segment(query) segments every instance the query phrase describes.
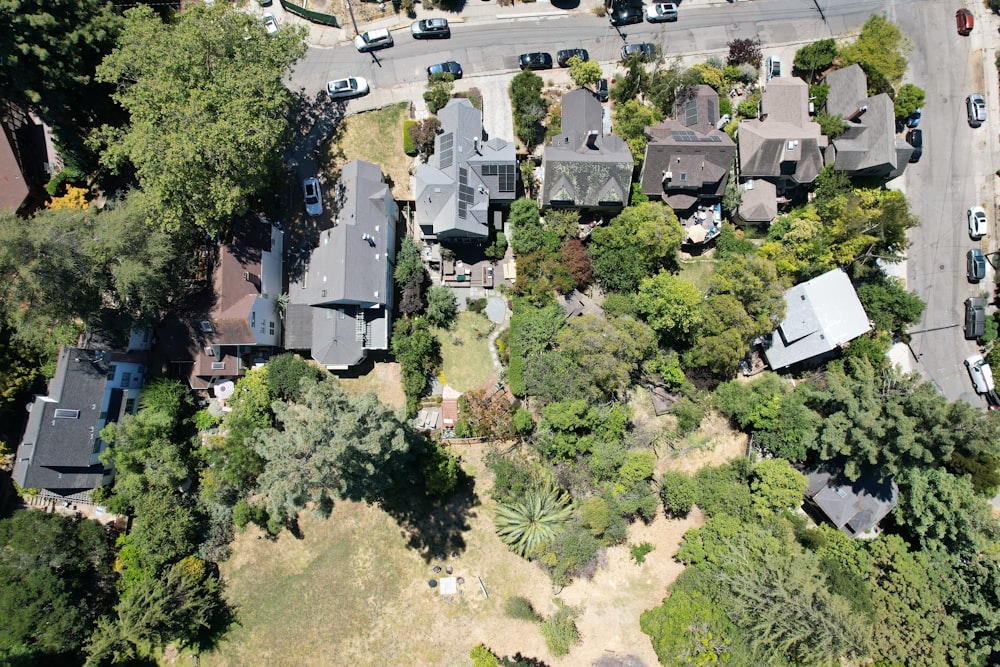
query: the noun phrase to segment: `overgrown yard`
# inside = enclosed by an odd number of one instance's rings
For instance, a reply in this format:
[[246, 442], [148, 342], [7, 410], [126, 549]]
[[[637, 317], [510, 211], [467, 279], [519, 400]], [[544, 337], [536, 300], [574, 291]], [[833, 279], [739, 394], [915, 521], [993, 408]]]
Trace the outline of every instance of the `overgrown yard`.
[[680, 277], [691, 283], [703, 293], [708, 290], [710, 280], [717, 267], [716, 261], [705, 257], [686, 259], [682, 258], [680, 261]]
[[[633, 656], [639, 661], [621, 664], [657, 664], [650, 642], [639, 630], [639, 614], [661, 602], [667, 587], [683, 568], [671, 558], [684, 531], [702, 523], [697, 510], [686, 520], [668, 520], [661, 515], [649, 525], [636, 525], [630, 530], [629, 543], [651, 542], [655, 547], [641, 566], [629, 559], [627, 544], [607, 550], [605, 565], [591, 580], [577, 581], [561, 591], [557, 598], [581, 610], [577, 623], [583, 642], [562, 659], [551, 656], [536, 625], [504, 616], [503, 605], [508, 596], [525, 596], [545, 616], [556, 610], [551, 582], [540, 569], [509, 552], [493, 533], [492, 504], [488, 495], [489, 473], [482, 461], [482, 447], [461, 450], [464, 470], [478, 476], [459, 557], [436, 561], [407, 546], [409, 536], [384, 510], [359, 503], [339, 503], [326, 521], [304, 513], [301, 518], [302, 539], [284, 533], [275, 542], [262, 537], [257, 529], [251, 527], [237, 537], [232, 558], [222, 565], [229, 599], [237, 606], [238, 622], [216, 652], [202, 656], [201, 664], [211, 667], [256, 664], [295, 665], [469, 665], [469, 650], [483, 642], [499, 654], [525, 653], [556, 667], [590, 665], [602, 659]], [[465, 581], [450, 601], [429, 585], [435, 565], [450, 566]], [[481, 577], [489, 596], [481, 592], [477, 577]]]
[[409, 102], [403, 102], [381, 109], [357, 114], [345, 118], [329, 149], [328, 161], [334, 171], [339, 172], [342, 165], [358, 158], [379, 165], [392, 184], [393, 197], [398, 200], [411, 200], [409, 169], [413, 162], [412, 158], [404, 153], [402, 142], [403, 123], [409, 116]]
[[492, 324], [483, 314], [471, 312], [463, 312], [458, 314], [456, 326], [451, 330], [434, 329], [434, 333], [441, 344], [441, 350], [443, 362], [441, 370], [445, 383], [459, 391], [464, 392], [482, 387], [488, 381], [493, 369], [492, 360], [489, 349], [488, 335], [492, 330]]

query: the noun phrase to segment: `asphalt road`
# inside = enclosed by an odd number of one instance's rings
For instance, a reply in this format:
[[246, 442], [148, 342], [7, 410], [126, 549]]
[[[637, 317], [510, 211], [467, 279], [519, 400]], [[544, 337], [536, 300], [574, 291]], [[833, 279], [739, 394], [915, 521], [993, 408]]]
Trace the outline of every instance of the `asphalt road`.
[[[912, 244], [907, 257], [907, 285], [928, 303], [921, 321], [912, 328], [911, 350], [917, 357], [917, 369], [950, 400], [962, 399], [983, 407], [986, 402], [974, 392], [962, 360], [978, 351], [974, 342], [963, 339], [964, 299], [978, 295], [992, 283], [992, 272], [977, 286], [966, 280], [966, 251], [978, 244], [988, 252], [989, 236], [980, 243], [969, 239], [965, 210], [974, 205], [983, 205], [994, 225], [997, 211], [994, 200], [996, 130], [1000, 106], [997, 102], [997, 75], [992, 56], [982, 51], [995, 36], [993, 24], [978, 17], [976, 29], [970, 37], [957, 36], [954, 23], [954, 8], [944, 3], [897, 4], [894, 20], [910, 37], [914, 45], [907, 78], [928, 92], [920, 126], [924, 131], [925, 150], [920, 162], [910, 166], [894, 186], [904, 190], [921, 224], [909, 234]], [[988, 122], [975, 129], [968, 126], [964, 98], [974, 91], [987, 95]]]

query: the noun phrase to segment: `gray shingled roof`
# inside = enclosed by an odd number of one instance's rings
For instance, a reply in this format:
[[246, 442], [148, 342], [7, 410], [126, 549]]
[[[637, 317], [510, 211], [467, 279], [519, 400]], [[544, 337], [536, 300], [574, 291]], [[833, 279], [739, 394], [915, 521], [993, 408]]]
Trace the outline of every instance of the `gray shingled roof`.
[[624, 207], [628, 204], [634, 160], [626, 141], [613, 135], [604, 135], [601, 105], [588, 89], [576, 89], [562, 97], [562, 134], [553, 138], [551, 145], [545, 147], [543, 153], [543, 181], [541, 197], [543, 205], [570, 205], [579, 207], [600, 208]]
[[43, 488], [65, 495], [99, 487], [103, 480], [103, 464], [92, 463], [95, 447], [99, 447], [99, 432], [105, 423], [117, 421], [123, 410], [127, 389], [114, 389], [108, 406], [103, 406], [110, 367], [111, 352], [64, 347], [60, 351], [55, 375], [49, 382], [47, 396], [34, 398], [27, 427], [17, 453], [13, 475], [14, 480], [24, 488]]
[[827, 102], [828, 113], [842, 116], [847, 122], [847, 128], [843, 134], [832, 142], [831, 160], [836, 169], [859, 175], [887, 176], [897, 171], [901, 172], [909, 156], [908, 152], [900, 164], [899, 159], [905, 148], [898, 146], [895, 134], [895, 115], [893, 101], [885, 93], [869, 97], [866, 90], [867, 80], [862, 68], [856, 64], [827, 74], [825, 81], [830, 87]]
[[646, 128], [647, 143], [640, 181], [643, 193], [649, 196], [662, 196], [674, 209], [687, 209], [697, 202], [696, 195], [706, 199], [719, 198], [724, 194], [730, 168], [736, 152], [736, 145], [728, 135], [715, 127], [718, 120], [718, 95], [710, 86], [698, 85], [675, 103], [674, 119], [668, 119], [658, 125]]
[[416, 174], [416, 219], [421, 226], [430, 226], [437, 238], [487, 238], [489, 230], [489, 207], [491, 202], [512, 201], [515, 195], [517, 174], [516, 153], [513, 145], [499, 138], [483, 141], [482, 113], [465, 98], [455, 98], [437, 113], [442, 128], [435, 140], [435, 151], [428, 164], [418, 166]]
[[777, 190], [774, 183], [763, 179], [748, 179], [740, 184], [741, 196], [740, 204], [738, 208], [738, 215], [744, 222], [751, 223], [770, 222], [777, 214]]
[[838, 268], [795, 286], [785, 292], [786, 315], [780, 326], [770, 336], [763, 352], [771, 368], [777, 370], [827, 353], [869, 331], [871, 325], [849, 278], [842, 269]]
[[872, 530], [894, 507], [898, 500], [898, 487], [891, 477], [879, 478], [871, 473], [864, 474], [855, 482], [844, 477], [842, 466], [835, 464], [827, 464], [822, 467], [806, 473], [808, 484], [806, 496], [828, 519], [837, 528], [852, 536], [859, 536]]
[[[369, 349], [385, 349], [393, 292], [392, 274], [395, 245], [395, 225], [398, 215], [397, 206], [378, 166], [367, 162], [353, 161], [343, 167], [340, 184], [335, 188], [335, 227], [321, 232], [318, 246], [311, 253], [300, 276], [289, 285], [289, 302], [285, 316], [285, 349], [310, 350], [314, 360], [331, 367], [346, 368], [359, 362]], [[372, 322], [383, 322], [379, 335], [374, 335]], [[358, 327], [358, 317], [366, 321]]]

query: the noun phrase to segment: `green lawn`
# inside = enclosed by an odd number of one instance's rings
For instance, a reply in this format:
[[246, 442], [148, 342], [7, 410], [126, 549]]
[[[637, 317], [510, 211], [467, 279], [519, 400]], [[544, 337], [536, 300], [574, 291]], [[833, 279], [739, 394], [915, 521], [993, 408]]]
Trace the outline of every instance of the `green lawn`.
[[441, 373], [444, 377], [444, 382], [459, 391], [464, 392], [482, 387], [488, 380], [493, 370], [492, 361], [488, 345], [488, 336], [492, 329], [492, 323], [482, 314], [470, 312], [459, 313], [456, 326], [451, 330], [436, 329], [434, 333], [440, 342], [443, 361]]
[[716, 261], [708, 258], [680, 259], [680, 277], [688, 281], [697, 287], [703, 293], [708, 290], [710, 280], [716, 269]]

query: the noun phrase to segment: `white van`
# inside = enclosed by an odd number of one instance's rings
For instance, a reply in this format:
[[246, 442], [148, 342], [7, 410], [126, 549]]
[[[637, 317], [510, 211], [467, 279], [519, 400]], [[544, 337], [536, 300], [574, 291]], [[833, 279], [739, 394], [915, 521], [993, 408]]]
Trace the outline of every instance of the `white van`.
[[769, 55], [765, 62], [765, 76], [767, 82], [773, 78], [781, 76], [781, 63], [779, 55]]
[[985, 361], [982, 356], [977, 354], [969, 357], [964, 362], [968, 370], [975, 389], [978, 394], [986, 394], [992, 392], [995, 388], [993, 376], [991, 368]]
[[384, 28], [380, 28], [357, 35], [354, 39], [355, 47], [361, 52], [367, 52], [390, 47], [394, 44], [392, 36], [388, 29]]

